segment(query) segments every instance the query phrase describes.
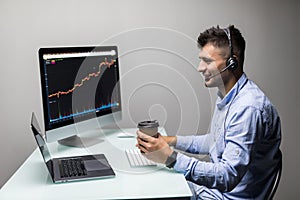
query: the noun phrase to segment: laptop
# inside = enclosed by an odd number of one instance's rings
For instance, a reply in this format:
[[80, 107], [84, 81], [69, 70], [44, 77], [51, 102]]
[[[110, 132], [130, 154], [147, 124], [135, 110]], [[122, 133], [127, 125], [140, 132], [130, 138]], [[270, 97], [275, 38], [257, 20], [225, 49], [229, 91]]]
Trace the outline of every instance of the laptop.
[[42, 155], [44, 161], [54, 183], [58, 183], [65, 182], [86, 180], [104, 178], [115, 177], [115, 173], [108, 162], [104, 154], [89, 155], [79, 156], [66, 157], [56, 158], [51, 158], [47, 145], [43, 137], [37, 120], [34, 113], [32, 113], [31, 124], [31, 128], [35, 139]]

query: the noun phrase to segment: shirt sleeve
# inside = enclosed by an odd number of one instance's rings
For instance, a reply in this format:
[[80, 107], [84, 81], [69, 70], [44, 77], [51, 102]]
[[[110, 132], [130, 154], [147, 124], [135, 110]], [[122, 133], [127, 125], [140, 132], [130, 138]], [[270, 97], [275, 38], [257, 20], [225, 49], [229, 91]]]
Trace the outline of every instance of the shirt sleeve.
[[[253, 108], [246, 108], [240, 112], [233, 115], [229, 121], [230, 126], [226, 129], [225, 144], [225, 148], [219, 159], [219, 160], [211, 162], [204, 162], [188, 156], [178, 153], [176, 162], [174, 166], [175, 170], [184, 174], [187, 180], [194, 182], [199, 185], [203, 185], [209, 188], [215, 188], [222, 192], [227, 192], [232, 190], [239, 182], [245, 174], [250, 162], [254, 150], [255, 136], [257, 131], [257, 127], [261, 127], [261, 112]], [[215, 145], [213, 145], [210, 151], [210, 154], [214, 152]]]
[[177, 136], [177, 141], [175, 147], [177, 149], [187, 152], [197, 154], [208, 154], [209, 152], [209, 145], [211, 142], [209, 141], [211, 137], [210, 136], [209, 134], [204, 134], [206, 135], [192, 136]]

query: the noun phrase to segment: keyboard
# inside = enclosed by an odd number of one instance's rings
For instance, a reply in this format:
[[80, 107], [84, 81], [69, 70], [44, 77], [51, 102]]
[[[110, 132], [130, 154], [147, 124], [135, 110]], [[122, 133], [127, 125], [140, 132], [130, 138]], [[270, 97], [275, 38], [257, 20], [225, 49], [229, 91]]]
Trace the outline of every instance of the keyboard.
[[125, 152], [129, 161], [131, 167], [135, 167], [152, 166], [157, 166], [157, 163], [154, 162], [148, 159], [144, 156], [142, 154], [139, 149], [126, 149]]
[[86, 170], [84, 166], [83, 160], [78, 158], [74, 159], [73, 158], [71, 159], [64, 159], [60, 161], [61, 163], [60, 168], [61, 166], [61, 178], [66, 177], [82, 176], [86, 175]]

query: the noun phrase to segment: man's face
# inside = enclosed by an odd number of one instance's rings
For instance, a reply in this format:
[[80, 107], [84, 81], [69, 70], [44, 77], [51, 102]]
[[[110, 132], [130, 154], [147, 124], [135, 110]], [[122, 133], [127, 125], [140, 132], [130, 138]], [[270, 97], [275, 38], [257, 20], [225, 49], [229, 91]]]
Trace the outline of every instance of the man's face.
[[223, 71], [225, 72], [220, 74], [220, 71], [226, 67], [226, 60], [222, 55], [222, 50], [223, 49], [214, 47], [212, 44], [208, 43], [203, 47], [202, 48], [199, 54], [200, 63], [199, 64], [198, 71], [202, 73], [204, 77], [205, 81], [205, 85], [208, 87], [219, 87], [224, 86], [224, 77], [226, 80], [226, 73], [228, 73], [228, 71]]

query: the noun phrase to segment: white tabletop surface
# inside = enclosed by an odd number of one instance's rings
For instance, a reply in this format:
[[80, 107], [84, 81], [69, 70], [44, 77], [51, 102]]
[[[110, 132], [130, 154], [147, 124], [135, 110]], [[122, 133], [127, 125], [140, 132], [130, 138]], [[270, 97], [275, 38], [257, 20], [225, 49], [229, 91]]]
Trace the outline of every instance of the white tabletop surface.
[[[124, 150], [130, 148], [135, 148], [136, 141], [135, 137], [119, 137], [121, 133], [128, 133], [135, 134], [136, 129], [125, 129], [115, 130], [109, 129], [104, 131], [95, 130], [81, 137], [94, 137], [100, 141], [94, 146], [83, 148], [68, 147], [61, 145], [56, 142], [48, 144], [52, 157], [60, 157], [74, 155], [95, 154], [104, 153], [116, 174], [116, 177], [112, 178], [84, 181], [55, 184], [53, 183], [41, 156], [39, 149], [36, 149], [16, 172], [0, 190], [0, 199], [65, 199], [131, 199], [154, 198], [186, 197], [191, 195], [188, 185], [183, 175], [169, 169], [162, 165], [151, 167], [134, 168], [130, 167]], [[164, 135], [166, 134], [163, 128], [158, 129]]]

